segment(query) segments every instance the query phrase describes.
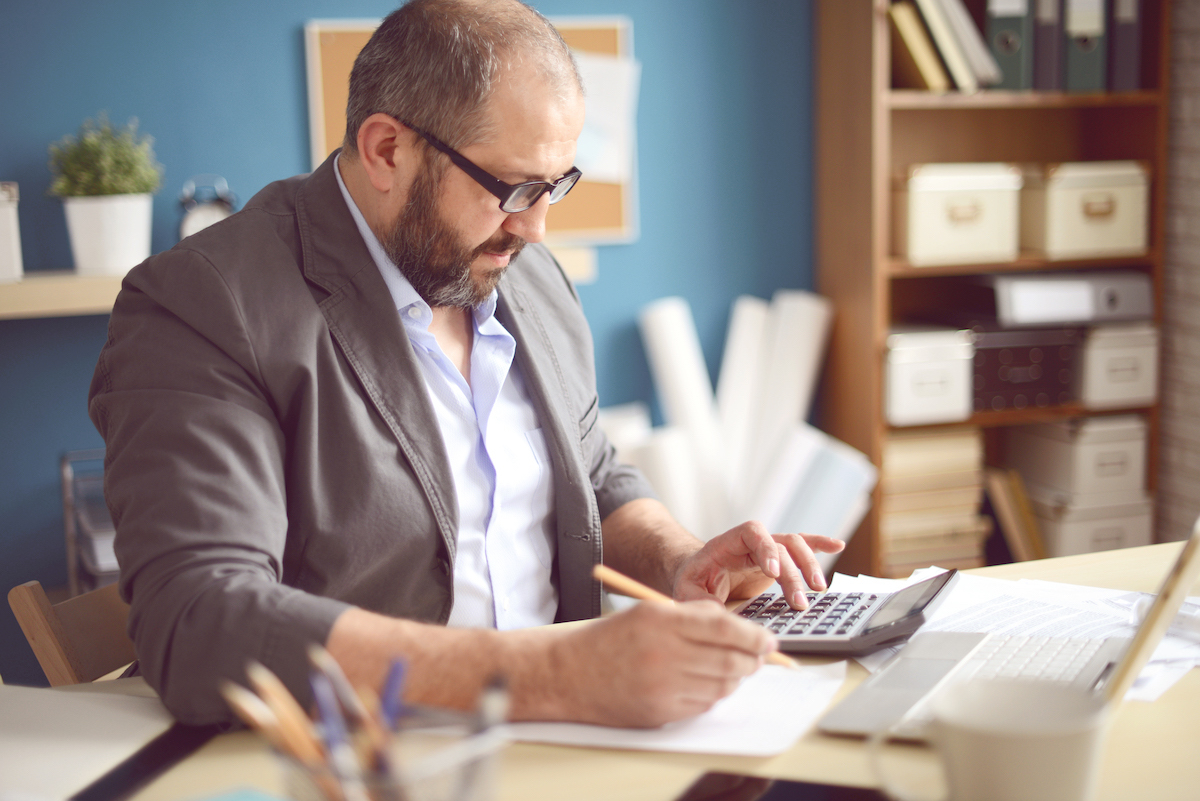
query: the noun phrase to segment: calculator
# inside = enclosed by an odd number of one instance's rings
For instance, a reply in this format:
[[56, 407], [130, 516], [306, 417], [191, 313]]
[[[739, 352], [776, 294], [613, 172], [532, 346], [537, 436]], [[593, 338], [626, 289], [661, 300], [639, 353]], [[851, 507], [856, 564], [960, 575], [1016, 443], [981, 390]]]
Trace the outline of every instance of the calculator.
[[950, 570], [894, 592], [807, 592], [808, 610], [792, 609], [777, 587], [735, 608], [735, 613], [772, 631], [778, 639], [780, 650], [787, 652], [853, 656], [870, 652], [905, 639], [917, 630], [936, 606], [948, 595], [957, 578], [957, 570]]

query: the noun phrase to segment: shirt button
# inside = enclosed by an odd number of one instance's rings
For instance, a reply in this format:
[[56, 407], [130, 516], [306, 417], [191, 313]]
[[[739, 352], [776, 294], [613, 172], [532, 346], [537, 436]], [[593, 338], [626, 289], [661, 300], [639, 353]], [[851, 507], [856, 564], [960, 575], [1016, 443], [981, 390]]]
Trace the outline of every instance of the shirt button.
[[407, 313], [410, 318], [415, 320], [420, 317], [421, 313], [420, 308], [413, 306], [408, 309]]

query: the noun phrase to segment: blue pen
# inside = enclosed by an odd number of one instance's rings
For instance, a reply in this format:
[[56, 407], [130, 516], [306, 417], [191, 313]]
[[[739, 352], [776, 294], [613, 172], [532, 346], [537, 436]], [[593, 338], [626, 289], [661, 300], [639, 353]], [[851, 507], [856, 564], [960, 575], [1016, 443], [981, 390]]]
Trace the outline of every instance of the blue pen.
[[348, 738], [346, 724], [332, 684], [328, 677], [319, 671], [312, 671], [311, 683], [318, 713], [321, 721], [321, 730], [328, 752], [330, 764], [339, 782], [346, 801], [369, 801], [363, 782], [362, 767]]
[[399, 719], [405, 714], [405, 706], [402, 699], [406, 668], [406, 663], [401, 657], [395, 657], [392, 662], [389, 669], [381, 696], [380, 707], [385, 725], [392, 730], [396, 729]]

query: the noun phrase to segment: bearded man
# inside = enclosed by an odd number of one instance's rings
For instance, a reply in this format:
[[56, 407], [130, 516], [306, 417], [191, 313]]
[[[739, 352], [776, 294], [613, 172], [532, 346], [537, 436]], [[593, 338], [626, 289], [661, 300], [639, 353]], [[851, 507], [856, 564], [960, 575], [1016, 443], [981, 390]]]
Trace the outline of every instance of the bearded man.
[[[354, 682], [379, 686], [393, 658], [407, 661], [407, 701], [466, 708], [495, 674], [506, 677], [515, 718], [648, 726], [698, 714], [726, 695], [777, 646], [769, 633], [726, 613], [719, 602], [756, 593], [776, 579], [802, 608], [804, 584], [825, 586], [813, 550], [837, 551], [835, 539], [770, 533], [749, 522], [703, 544], [675, 522], [637, 471], [619, 462], [599, 426], [590, 334], [574, 289], [542, 245], [547, 211], [580, 177], [572, 162], [585, 113], [581, 84], [568, 48], [542, 15], [515, 0], [414, 0], [387, 17], [354, 63], [344, 145], [313, 173], [268, 185], [239, 212], [131, 270], [118, 299], [90, 392], [90, 415], [106, 442], [106, 488], [139, 669], [179, 720], [198, 724], [232, 719], [217, 689], [223, 679], [243, 680], [248, 659], [266, 664], [303, 701], [308, 700], [306, 647], [322, 642]], [[645, 604], [582, 628], [547, 624], [597, 617], [602, 594], [590, 571], [601, 561], [684, 602], [672, 608]]]

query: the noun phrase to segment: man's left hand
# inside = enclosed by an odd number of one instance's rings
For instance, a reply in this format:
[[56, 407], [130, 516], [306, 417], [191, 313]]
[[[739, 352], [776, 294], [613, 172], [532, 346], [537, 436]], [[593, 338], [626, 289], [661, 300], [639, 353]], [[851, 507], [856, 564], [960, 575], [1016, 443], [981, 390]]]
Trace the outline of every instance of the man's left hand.
[[806, 608], [806, 589], [825, 590], [825, 578], [816, 557], [817, 552], [836, 553], [842, 550], [844, 542], [827, 536], [802, 534], [772, 534], [758, 521], [748, 521], [711, 540], [682, 564], [677, 572], [673, 594], [677, 601], [712, 599], [722, 603], [732, 598], [754, 597], [778, 580], [790, 605], [798, 609]]

